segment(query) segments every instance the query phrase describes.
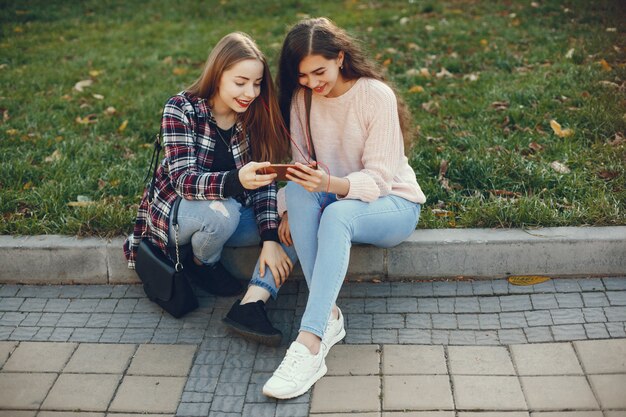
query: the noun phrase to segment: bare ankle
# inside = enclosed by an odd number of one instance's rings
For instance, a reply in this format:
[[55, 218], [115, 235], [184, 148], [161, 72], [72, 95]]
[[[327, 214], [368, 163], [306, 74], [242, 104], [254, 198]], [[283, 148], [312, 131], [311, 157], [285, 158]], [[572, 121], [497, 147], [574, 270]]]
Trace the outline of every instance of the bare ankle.
[[296, 341], [306, 346], [313, 355], [317, 355], [319, 352], [321, 344], [321, 339], [314, 334], [309, 332], [301, 331], [296, 339]]
[[240, 304], [253, 303], [259, 301], [267, 302], [270, 297], [269, 291], [264, 288], [255, 285], [251, 285], [246, 292]]

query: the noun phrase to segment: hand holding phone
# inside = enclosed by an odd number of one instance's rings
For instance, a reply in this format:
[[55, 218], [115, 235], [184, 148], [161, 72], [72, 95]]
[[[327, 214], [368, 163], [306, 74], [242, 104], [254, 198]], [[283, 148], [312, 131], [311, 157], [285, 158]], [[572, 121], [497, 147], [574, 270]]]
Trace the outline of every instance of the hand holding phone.
[[[294, 164], [273, 164], [269, 166], [262, 168], [257, 171], [260, 174], [268, 174], [277, 173], [275, 180], [280, 181], [290, 181], [286, 176], [288, 173], [287, 169], [290, 168], [300, 170], [298, 166]], [[312, 165], [308, 165], [309, 167], [314, 168]]]

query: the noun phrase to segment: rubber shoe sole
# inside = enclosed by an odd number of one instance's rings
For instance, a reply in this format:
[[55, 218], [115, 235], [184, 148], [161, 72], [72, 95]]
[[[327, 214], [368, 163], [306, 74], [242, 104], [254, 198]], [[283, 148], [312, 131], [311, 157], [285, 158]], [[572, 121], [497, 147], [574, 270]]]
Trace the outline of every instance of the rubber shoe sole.
[[324, 360], [319, 370], [301, 387], [297, 390], [293, 392], [277, 395], [272, 393], [264, 386], [262, 391], [265, 396], [280, 399], [289, 399], [297, 397], [302, 395], [308, 391], [313, 385], [327, 373], [327, 367]]
[[281, 345], [282, 339], [282, 334], [271, 335], [255, 332], [228, 318], [229, 317], [224, 317], [222, 321], [230, 330], [240, 335], [244, 338], [250, 340], [272, 347], [277, 347]]

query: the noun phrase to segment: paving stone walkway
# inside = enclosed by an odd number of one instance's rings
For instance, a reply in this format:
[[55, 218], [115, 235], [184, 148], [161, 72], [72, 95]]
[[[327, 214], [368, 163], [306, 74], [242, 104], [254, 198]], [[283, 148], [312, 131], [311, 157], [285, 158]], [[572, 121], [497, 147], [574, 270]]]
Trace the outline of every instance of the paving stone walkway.
[[235, 300], [201, 296], [199, 309], [181, 320], [173, 319], [147, 300], [140, 286], [34, 286], [0, 285], [0, 416], [119, 416], [140, 413], [175, 416], [336, 416], [340, 415], [445, 417], [494, 416], [626, 416], [626, 276], [600, 279], [556, 279], [533, 286], [512, 286], [505, 280], [396, 283], [345, 283], [338, 302], [346, 317], [347, 336], [344, 344], [335, 347], [327, 359], [329, 373], [306, 395], [290, 401], [273, 401], [261, 395], [261, 387], [279, 363], [289, 342], [295, 337], [307, 297], [304, 281], [287, 282], [278, 300], [269, 304], [271, 320], [286, 334], [282, 347], [270, 348], [245, 341], [226, 332], [220, 321]]

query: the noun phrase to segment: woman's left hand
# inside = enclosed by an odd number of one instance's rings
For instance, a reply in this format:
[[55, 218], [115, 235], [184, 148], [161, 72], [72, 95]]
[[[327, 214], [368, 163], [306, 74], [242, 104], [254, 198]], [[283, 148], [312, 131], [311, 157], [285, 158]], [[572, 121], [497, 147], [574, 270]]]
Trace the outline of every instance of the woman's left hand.
[[274, 278], [277, 289], [285, 282], [293, 268], [293, 263], [278, 242], [270, 241], [264, 241], [259, 260], [260, 267], [259, 268], [261, 277], [265, 277], [265, 270], [266, 264], [270, 269]]
[[329, 177], [323, 170], [316, 167], [311, 167], [298, 162], [295, 163], [298, 169], [290, 168], [287, 169], [288, 173], [286, 177], [290, 180], [300, 185], [308, 191], [311, 192], [327, 191], [329, 181]]

